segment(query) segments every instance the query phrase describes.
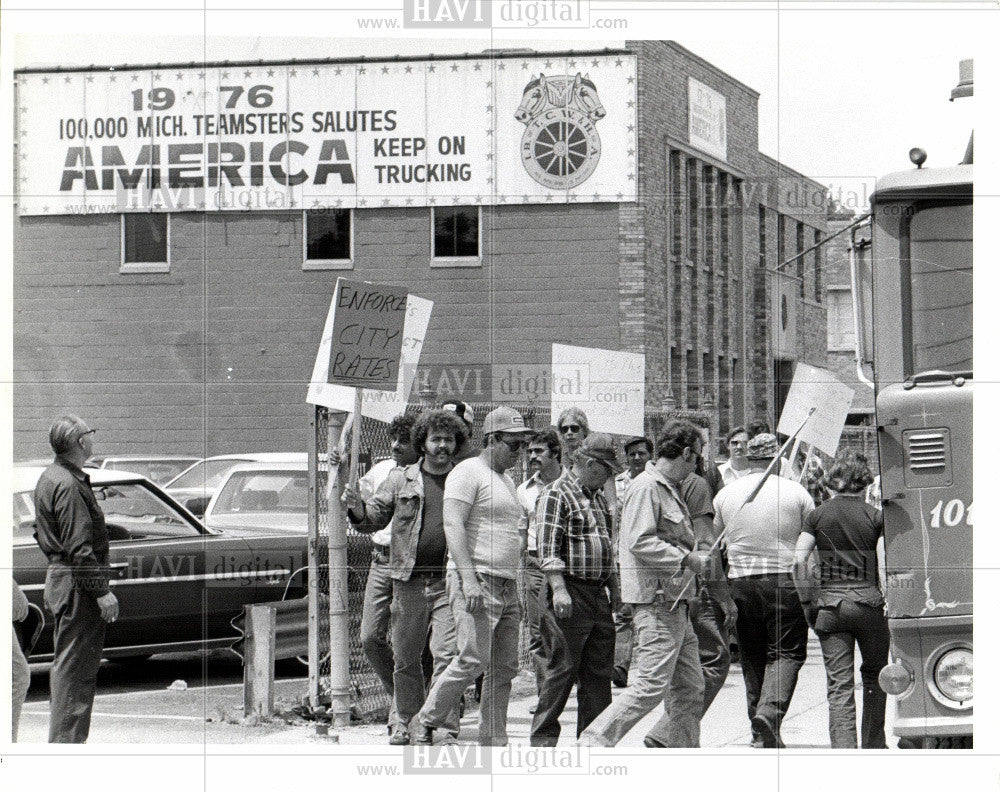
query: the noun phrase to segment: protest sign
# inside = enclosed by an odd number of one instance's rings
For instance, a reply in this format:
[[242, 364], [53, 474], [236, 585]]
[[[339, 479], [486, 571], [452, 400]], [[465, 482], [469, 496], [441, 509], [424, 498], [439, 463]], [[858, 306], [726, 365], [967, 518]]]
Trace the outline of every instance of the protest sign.
[[645, 359], [643, 354], [552, 344], [551, 404], [553, 423], [562, 410], [571, 406], [578, 406], [586, 412], [591, 430], [623, 435], [643, 435], [644, 428]]
[[336, 384], [387, 391], [396, 391], [406, 311], [407, 294], [405, 289], [389, 287], [338, 278], [334, 296], [335, 307], [327, 381]]
[[778, 433], [791, 435], [806, 417], [812, 407], [816, 408], [815, 412], [799, 433], [798, 440], [803, 443], [807, 443], [831, 456], [835, 456], [848, 412], [854, 396], [853, 389], [839, 381], [835, 375], [829, 371], [800, 362], [797, 364], [777, 429]]
[[[362, 392], [362, 415], [387, 423], [406, 409], [433, 306], [432, 301], [410, 294], [406, 300], [398, 372], [398, 381], [393, 392], [364, 388]], [[345, 412], [353, 412], [355, 400], [355, 388], [330, 383], [328, 377], [332, 355], [336, 304], [336, 298], [331, 303], [315, 362], [306, 400], [309, 403]]]

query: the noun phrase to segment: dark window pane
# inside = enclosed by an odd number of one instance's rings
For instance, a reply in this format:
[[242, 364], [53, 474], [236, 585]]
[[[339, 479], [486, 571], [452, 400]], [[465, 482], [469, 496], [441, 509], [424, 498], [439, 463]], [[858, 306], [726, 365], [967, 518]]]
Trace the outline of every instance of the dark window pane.
[[125, 263], [158, 263], [167, 261], [167, 214], [124, 214], [125, 230]]
[[350, 210], [336, 209], [311, 212], [307, 212], [306, 217], [307, 251], [306, 258], [310, 260], [318, 259], [323, 260], [339, 259], [348, 261], [351, 257], [350, 222]]
[[479, 245], [479, 223], [478, 210], [474, 207], [435, 208], [434, 215], [434, 247], [433, 254], [434, 258], [449, 257], [476, 257], [480, 256]]

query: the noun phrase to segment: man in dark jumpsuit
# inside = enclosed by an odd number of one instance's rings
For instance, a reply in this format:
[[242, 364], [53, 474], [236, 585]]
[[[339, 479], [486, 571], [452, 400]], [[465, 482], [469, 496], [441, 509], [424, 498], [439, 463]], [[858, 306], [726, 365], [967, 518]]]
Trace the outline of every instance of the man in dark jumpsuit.
[[40, 477], [34, 492], [36, 519], [36, 540], [49, 561], [44, 592], [44, 603], [54, 616], [54, 659], [50, 674], [50, 743], [84, 743], [88, 737], [97, 677], [105, 636], [106, 624], [116, 621], [119, 603], [109, 589], [108, 568], [109, 539], [104, 517], [82, 466], [92, 454], [91, 429], [78, 417], [70, 415], [58, 419], [49, 430], [49, 442], [57, 457]]

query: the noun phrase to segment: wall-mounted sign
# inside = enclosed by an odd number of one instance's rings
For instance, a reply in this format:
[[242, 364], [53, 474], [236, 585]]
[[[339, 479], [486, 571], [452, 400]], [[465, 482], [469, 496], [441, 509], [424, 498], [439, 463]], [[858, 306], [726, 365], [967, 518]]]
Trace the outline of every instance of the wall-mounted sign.
[[567, 202], [634, 201], [636, 197], [636, 59], [632, 55], [576, 56], [318, 64], [257, 65], [76, 72], [19, 73], [18, 78], [18, 201], [21, 214], [63, 214], [135, 211], [212, 211]]
[[689, 140], [691, 145], [723, 161], [727, 160], [726, 97], [695, 79], [689, 78], [688, 84], [689, 98], [688, 108]]

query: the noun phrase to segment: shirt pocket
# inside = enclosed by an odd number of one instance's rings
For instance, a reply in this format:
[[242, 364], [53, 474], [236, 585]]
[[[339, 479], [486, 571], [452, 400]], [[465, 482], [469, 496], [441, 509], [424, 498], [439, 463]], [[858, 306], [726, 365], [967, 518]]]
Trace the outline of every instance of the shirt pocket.
[[674, 503], [665, 503], [661, 509], [657, 526], [658, 533], [672, 539], [682, 538], [686, 533], [685, 518], [683, 513], [679, 507]]
[[397, 520], [403, 523], [412, 523], [416, 518], [419, 513], [420, 507], [420, 497], [417, 493], [405, 491], [398, 496], [395, 511], [395, 516]]

